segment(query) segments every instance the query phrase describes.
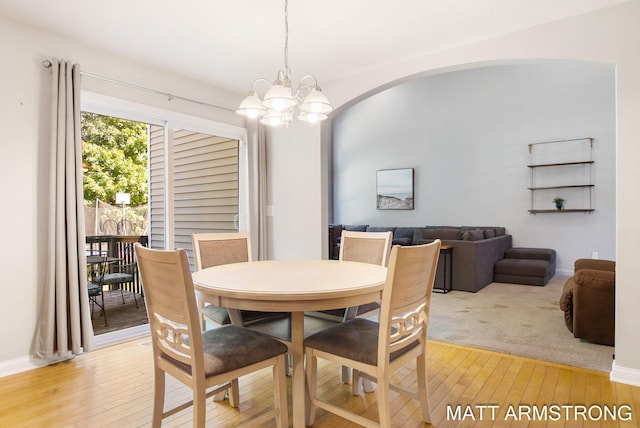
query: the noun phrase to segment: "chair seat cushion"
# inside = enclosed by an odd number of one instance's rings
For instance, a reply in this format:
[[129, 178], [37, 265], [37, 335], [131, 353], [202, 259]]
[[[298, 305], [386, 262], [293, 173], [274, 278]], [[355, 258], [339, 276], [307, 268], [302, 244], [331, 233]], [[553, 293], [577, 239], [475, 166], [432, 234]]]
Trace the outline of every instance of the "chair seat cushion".
[[108, 273], [110, 274], [105, 274], [102, 279], [102, 283], [106, 284], [117, 283], [128, 282], [132, 282], [133, 280], [133, 276], [132, 274], [124, 273]]
[[[202, 314], [207, 318], [219, 325], [224, 325], [231, 324], [230, 317], [227, 308], [213, 305], [207, 305], [202, 309]], [[242, 310], [241, 312], [242, 318], [245, 324], [273, 317], [280, 317], [287, 314], [285, 313], [267, 312]]]
[[225, 325], [231, 323], [229, 315], [227, 308], [214, 305], [207, 305], [202, 309], [202, 314], [207, 318], [216, 323], [220, 325]]
[[100, 295], [102, 290], [100, 286], [96, 284], [92, 283], [88, 283], [88, 294], [90, 297], [94, 297]]
[[[335, 355], [371, 365], [377, 365], [377, 358], [379, 325], [377, 322], [363, 318], [356, 318], [326, 329], [309, 337], [305, 342], [305, 346], [309, 347]], [[419, 344], [417, 340], [414, 343], [402, 349], [391, 354], [390, 359], [392, 361]]]
[[[240, 326], [226, 325], [205, 331], [202, 335], [204, 356], [205, 374], [208, 377], [228, 372], [283, 354], [287, 353], [287, 346], [276, 340], [259, 333]], [[162, 356], [180, 367], [186, 372], [190, 373], [191, 367], [166, 355]]]

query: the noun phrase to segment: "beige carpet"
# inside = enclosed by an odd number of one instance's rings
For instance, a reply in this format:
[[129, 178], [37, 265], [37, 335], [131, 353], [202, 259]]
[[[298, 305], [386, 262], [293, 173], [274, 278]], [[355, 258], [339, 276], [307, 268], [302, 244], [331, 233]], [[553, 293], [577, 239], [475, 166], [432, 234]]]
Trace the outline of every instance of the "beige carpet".
[[493, 283], [476, 293], [455, 291], [445, 294], [434, 293], [432, 299], [428, 335], [431, 339], [531, 358], [606, 372], [610, 372], [614, 347], [590, 343], [573, 337], [572, 333], [565, 327], [563, 312], [559, 309], [558, 302], [566, 277], [555, 276], [545, 287], [498, 283]]

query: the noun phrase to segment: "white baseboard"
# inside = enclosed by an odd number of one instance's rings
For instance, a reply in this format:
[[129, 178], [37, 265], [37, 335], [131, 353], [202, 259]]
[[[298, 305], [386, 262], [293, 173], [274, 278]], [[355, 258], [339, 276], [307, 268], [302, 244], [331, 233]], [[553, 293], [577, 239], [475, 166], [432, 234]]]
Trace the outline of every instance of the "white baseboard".
[[0, 362], [0, 378], [22, 372], [34, 369], [42, 366], [35, 363], [29, 356], [25, 356], [11, 360]]
[[623, 367], [616, 364], [615, 360], [612, 365], [612, 370], [610, 374], [610, 379], [611, 381], [640, 387], [640, 370], [632, 368]]
[[149, 324], [142, 325], [125, 329], [102, 334], [95, 337], [96, 348], [98, 349], [124, 342], [144, 337], [150, 335], [150, 328]]
[[[144, 337], [150, 335], [150, 328], [148, 324], [138, 326], [126, 329], [103, 334], [95, 337], [96, 350], [102, 348], [124, 342]], [[25, 356], [14, 359], [0, 362], [0, 378], [40, 367], [47, 365], [44, 363], [38, 363], [29, 356]]]

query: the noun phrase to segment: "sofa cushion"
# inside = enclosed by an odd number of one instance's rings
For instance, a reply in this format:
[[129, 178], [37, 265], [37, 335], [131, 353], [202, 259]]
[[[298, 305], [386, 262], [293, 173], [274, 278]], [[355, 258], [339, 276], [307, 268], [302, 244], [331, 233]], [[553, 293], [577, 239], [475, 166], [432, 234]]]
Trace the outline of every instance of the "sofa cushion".
[[392, 240], [392, 245], [410, 246], [413, 245], [413, 240], [412, 238], [402, 237], [400, 238], [396, 238]]
[[421, 228], [415, 227], [397, 227], [393, 233], [392, 245], [399, 245], [406, 246], [415, 245], [418, 240], [414, 238], [416, 231]]
[[421, 230], [422, 239], [430, 239], [453, 240], [461, 240], [461, 232], [459, 228], [443, 228], [439, 229], [435, 228], [426, 228]]
[[533, 259], [546, 260], [555, 264], [556, 257], [556, 253], [554, 249], [540, 248], [527, 248], [517, 247], [515, 248], [511, 248], [505, 251], [504, 258], [521, 259]]
[[551, 278], [555, 272], [555, 267], [550, 261], [535, 259], [503, 259], [494, 264], [494, 282], [513, 283], [520, 284], [544, 286]]
[[504, 259], [495, 264], [494, 271], [495, 274], [515, 275], [543, 277], [550, 275], [549, 274], [550, 263], [548, 261], [533, 259]]
[[420, 229], [417, 227], [397, 227], [394, 232], [394, 239], [403, 238], [410, 238], [413, 240], [416, 229]]
[[394, 233], [396, 229], [396, 227], [384, 227], [372, 226], [368, 226], [366, 230], [368, 232], [386, 232], [390, 231], [390, 232]]
[[496, 236], [495, 232], [496, 231], [492, 228], [488, 229], [485, 229], [483, 230], [484, 238], [492, 238]]
[[465, 231], [462, 235], [462, 240], [471, 241], [476, 241], [484, 239], [484, 234], [482, 230], [478, 229], [474, 230], [469, 230]]
[[486, 230], [493, 229], [495, 236], [502, 236], [506, 234], [506, 228], [504, 227], [488, 226], [462, 226], [461, 229], [463, 233], [468, 230], [475, 230], [479, 229], [484, 231]]
[[344, 225], [343, 228], [343, 230], [360, 232], [366, 232], [368, 227], [368, 225]]

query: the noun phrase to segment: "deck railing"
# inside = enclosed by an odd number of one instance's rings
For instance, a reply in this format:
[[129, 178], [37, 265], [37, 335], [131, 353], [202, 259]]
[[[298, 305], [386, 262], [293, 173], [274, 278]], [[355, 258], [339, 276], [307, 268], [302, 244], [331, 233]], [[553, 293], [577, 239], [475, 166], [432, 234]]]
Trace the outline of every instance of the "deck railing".
[[[102, 235], [98, 236], [86, 236], [86, 255], [99, 255], [118, 258], [122, 264], [130, 264], [135, 263], [135, 257], [133, 248], [135, 243], [139, 243], [144, 246], [148, 246], [148, 236], [144, 235]], [[122, 284], [125, 290], [137, 293], [142, 294], [142, 287], [138, 275], [136, 274], [133, 282]]]

